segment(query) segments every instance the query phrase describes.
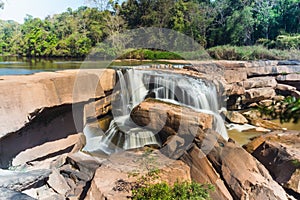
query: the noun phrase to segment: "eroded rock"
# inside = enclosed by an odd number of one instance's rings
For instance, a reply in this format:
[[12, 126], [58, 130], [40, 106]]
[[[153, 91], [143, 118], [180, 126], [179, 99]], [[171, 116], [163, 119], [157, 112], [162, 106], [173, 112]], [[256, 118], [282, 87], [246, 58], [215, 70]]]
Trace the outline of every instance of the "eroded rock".
[[209, 114], [198, 112], [190, 108], [177, 105], [156, 100], [152, 99], [147, 99], [132, 110], [131, 115], [132, 120], [139, 126], [144, 126], [150, 129], [163, 132], [163, 134], [160, 134], [161, 138], [166, 141], [168, 137], [173, 135], [191, 137], [198, 132], [199, 129], [212, 128], [213, 124], [213, 115]]
[[293, 191], [300, 197], [300, 139], [300, 133], [297, 131], [289, 131], [287, 132], [277, 131], [258, 137], [244, 147], [267, 168], [276, 181], [284, 187]]
[[[290, 198], [279, 184], [273, 180], [266, 168], [241, 147], [232, 142], [227, 142], [218, 136], [218, 134], [211, 130], [207, 130], [205, 134], [200, 134], [196, 139], [196, 144], [207, 156], [209, 160], [220, 175], [228, 187], [229, 190], [234, 199], [254, 199], [252, 200], [261, 199], [288, 199]], [[211, 137], [207, 137], [208, 134]]]
[[60, 105], [84, 102], [94, 98], [105, 97], [105, 92], [113, 89], [115, 82], [115, 70], [97, 70], [67, 70], [55, 72], [45, 72], [21, 77], [17, 76], [2, 76], [1, 79], [0, 86], [2, 89], [0, 92], [1, 97], [0, 104], [2, 105], [0, 109], [0, 138], [9, 133], [19, 130], [44, 108], [54, 107]]

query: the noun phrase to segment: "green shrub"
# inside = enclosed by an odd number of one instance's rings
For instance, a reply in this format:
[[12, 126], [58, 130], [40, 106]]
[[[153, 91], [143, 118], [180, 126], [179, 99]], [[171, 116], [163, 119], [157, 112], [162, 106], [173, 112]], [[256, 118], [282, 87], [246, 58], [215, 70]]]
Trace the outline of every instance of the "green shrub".
[[170, 186], [166, 183], [162, 183], [152, 184], [138, 188], [134, 190], [133, 191], [133, 195], [132, 199], [135, 200], [159, 200], [157, 199], [164, 200], [205, 200], [210, 199], [209, 191], [214, 190], [213, 186], [207, 184], [205, 185], [193, 182], [192, 183], [188, 182], [177, 182], [173, 185], [175, 186]]
[[235, 46], [225, 45], [223, 46], [219, 46], [208, 49], [208, 52], [211, 57], [215, 59], [222, 60], [220, 59], [231, 60], [257, 60], [266, 59], [271, 60], [292, 59], [299, 59], [300, 52], [295, 50], [293, 51], [289, 51], [285, 50], [285, 51], [277, 49], [269, 49], [265, 47], [260, 45], [252, 46]]
[[293, 121], [291, 122], [296, 123], [299, 121], [300, 115], [300, 99], [298, 99], [294, 97], [288, 96], [290, 97], [286, 97], [283, 101], [275, 102], [273, 102], [273, 104], [269, 106], [257, 106], [257, 108], [256, 108], [262, 115], [271, 117], [273, 119], [279, 118], [281, 122], [281, 123]]

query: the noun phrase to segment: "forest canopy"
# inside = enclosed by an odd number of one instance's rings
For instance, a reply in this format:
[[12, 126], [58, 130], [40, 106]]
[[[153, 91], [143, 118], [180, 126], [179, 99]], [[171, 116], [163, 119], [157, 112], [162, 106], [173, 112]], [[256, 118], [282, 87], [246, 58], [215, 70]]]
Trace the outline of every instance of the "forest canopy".
[[[15, 55], [33, 57], [85, 57], [93, 47], [97, 45], [107, 38], [128, 29], [147, 27], [168, 28], [182, 33], [191, 37], [205, 48], [209, 48], [222, 45], [232, 45], [239, 46], [260, 44], [268, 48], [287, 49], [300, 49], [300, 0], [216, 0], [212, 1], [206, 0], [128, 0], [121, 3], [117, 1], [101, 1], [94, 0], [96, 7], [80, 7], [75, 10], [68, 8], [65, 12], [41, 19], [29, 15], [25, 17], [23, 25], [13, 21], [0, 21], [0, 55]], [[0, 6], [4, 6], [2, 1], [0, 1]]]

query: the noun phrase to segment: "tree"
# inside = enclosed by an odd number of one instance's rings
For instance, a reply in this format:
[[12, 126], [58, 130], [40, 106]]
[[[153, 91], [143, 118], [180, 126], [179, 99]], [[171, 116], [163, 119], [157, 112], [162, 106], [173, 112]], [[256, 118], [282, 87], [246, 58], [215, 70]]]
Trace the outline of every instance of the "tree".
[[231, 44], [238, 45], [250, 45], [251, 43], [251, 36], [253, 32], [254, 18], [253, 20], [252, 8], [248, 6], [241, 11], [235, 11], [232, 16], [229, 17], [227, 21], [227, 28], [226, 30], [228, 35], [230, 36]]

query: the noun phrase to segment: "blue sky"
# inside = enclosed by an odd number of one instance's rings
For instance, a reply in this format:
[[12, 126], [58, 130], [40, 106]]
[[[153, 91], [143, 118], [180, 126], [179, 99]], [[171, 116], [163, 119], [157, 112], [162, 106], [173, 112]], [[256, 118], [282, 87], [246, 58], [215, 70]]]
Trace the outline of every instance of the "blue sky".
[[51, 15], [59, 13], [66, 11], [69, 6], [73, 9], [86, 5], [86, 0], [3, 0], [5, 4], [3, 10], [0, 10], [0, 19], [7, 20], [14, 20], [20, 23], [23, 23], [25, 15], [28, 14], [32, 15], [34, 17], [38, 17], [44, 19], [47, 15]]

